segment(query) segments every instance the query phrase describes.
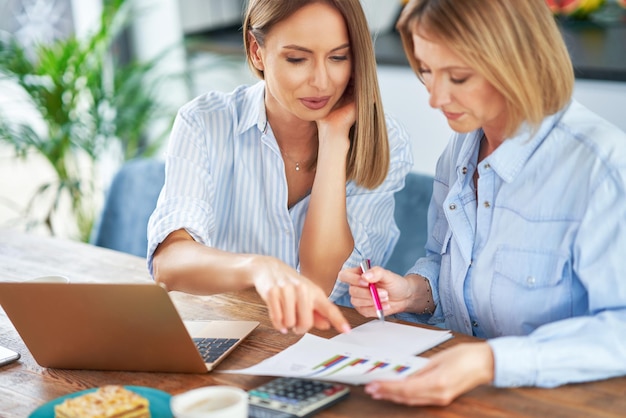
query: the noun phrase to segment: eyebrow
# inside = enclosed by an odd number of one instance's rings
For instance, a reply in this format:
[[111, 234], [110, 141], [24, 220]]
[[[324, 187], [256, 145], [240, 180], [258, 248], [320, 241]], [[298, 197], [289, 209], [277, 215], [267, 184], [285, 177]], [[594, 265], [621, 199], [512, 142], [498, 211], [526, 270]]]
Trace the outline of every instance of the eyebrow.
[[[443, 71], [463, 71], [470, 72], [475, 71], [473, 68], [466, 66], [450, 65], [452, 66], [441, 67], [443, 68], [439, 68], [436, 70]], [[427, 65], [420, 61], [420, 66], [426, 67], [427, 69], [431, 69], [431, 67]]]
[[[285, 45], [282, 49], [287, 49], [305, 52], [310, 53], [314, 52], [313, 51], [307, 48], [301, 46], [290, 44], [292, 45]], [[350, 47], [350, 43], [346, 43], [344, 44], [332, 49], [330, 52], [335, 52]]]

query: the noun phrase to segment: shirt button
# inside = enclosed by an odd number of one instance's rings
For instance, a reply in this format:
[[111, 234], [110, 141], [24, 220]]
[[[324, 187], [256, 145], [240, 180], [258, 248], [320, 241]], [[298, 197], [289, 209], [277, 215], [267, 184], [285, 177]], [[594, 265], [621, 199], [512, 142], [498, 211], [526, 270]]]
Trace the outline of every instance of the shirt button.
[[490, 203], [489, 201], [485, 201], [484, 203], [484, 207], [486, 208], [490, 208]]
[[474, 326], [475, 328], [479, 326], [479, 325], [477, 321], [473, 321], [472, 324], [473, 328]]
[[467, 167], [463, 167], [462, 170], [462, 174], [465, 174], [463, 175], [467, 174], [468, 170]]
[[485, 170], [486, 169], [490, 169], [490, 165], [491, 164], [487, 163], [485, 164], [484, 165]]
[[531, 286], [535, 284], [536, 280], [533, 276], [531, 276], [527, 277], [527, 281], [526, 279], [528, 285], [532, 285]]
[[449, 205], [449, 209], [451, 210], [455, 210], [456, 208], [456, 204], [453, 203]]

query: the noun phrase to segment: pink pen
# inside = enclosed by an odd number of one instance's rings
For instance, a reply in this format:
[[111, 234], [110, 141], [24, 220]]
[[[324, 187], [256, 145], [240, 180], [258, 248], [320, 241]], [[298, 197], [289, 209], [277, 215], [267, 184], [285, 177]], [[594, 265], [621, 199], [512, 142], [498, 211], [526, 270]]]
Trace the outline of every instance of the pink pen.
[[[375, 304], [378, 318], [384, 322], [384, 314], [375, 283], [369, 283], [369, 288], [370, 292]], [[364, 259], [360, 264], [361, 269], [363, 273], [371, 268], [370, 259]]]

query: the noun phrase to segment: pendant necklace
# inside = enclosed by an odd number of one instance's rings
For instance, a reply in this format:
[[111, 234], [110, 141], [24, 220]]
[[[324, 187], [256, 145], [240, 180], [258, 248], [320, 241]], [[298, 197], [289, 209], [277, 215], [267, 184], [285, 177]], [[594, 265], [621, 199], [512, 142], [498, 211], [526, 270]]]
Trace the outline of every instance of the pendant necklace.
[[[285, 152], [282, 148], [283, 147], [278, 146], [282, 154], [289, 160], [293, 163], [295, 164], [295, 171], [300, 171], [301, 167], [300, 166], [300, 162], [295, 160]], [[305, 161], [304, 162], [304, 163], [308, 163], [313, 159], [311, 158]]]

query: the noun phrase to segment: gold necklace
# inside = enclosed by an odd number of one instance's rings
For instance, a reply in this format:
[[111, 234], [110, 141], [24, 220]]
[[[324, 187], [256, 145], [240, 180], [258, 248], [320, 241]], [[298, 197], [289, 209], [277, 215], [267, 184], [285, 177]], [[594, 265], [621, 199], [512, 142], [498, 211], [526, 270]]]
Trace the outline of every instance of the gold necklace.
[[[300, 171], [300, 162], [295, 160], [280, 147], [281, 146], [277, 144], [282, 154], [288, 159], [295, 164], [295, 171]], [[313, 159], [315, 157], [313, 157], [304, 161], [304, 163], [310, 163]]]

